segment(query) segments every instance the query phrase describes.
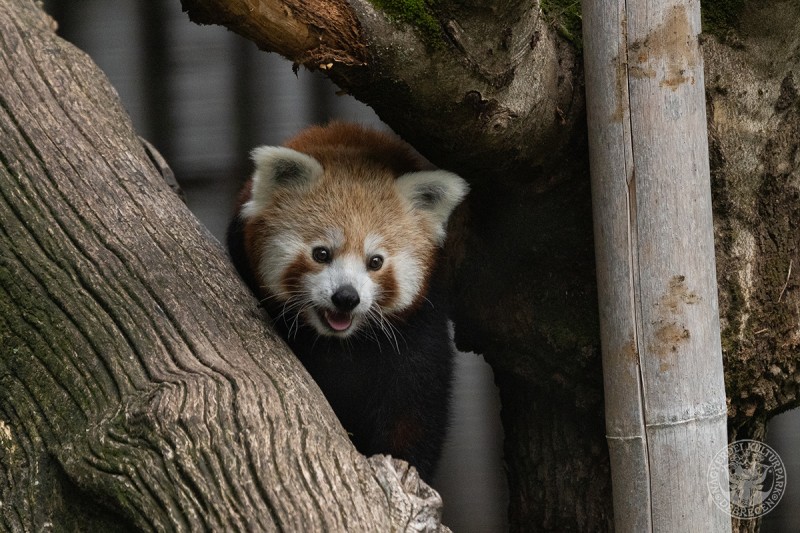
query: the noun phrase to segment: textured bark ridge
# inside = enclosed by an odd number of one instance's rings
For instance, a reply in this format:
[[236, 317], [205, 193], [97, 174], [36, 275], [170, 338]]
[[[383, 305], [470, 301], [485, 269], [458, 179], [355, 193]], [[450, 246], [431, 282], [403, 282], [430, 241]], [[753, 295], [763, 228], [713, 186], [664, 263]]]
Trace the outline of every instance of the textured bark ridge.
[[767, 418], [798, 405], [800, 383], [800, 205], [800, 6], [795, 2], [772, 2], [765, 4], [751, 4], [741, 13], [741, 31], [727, 39], [709, 38], [704, 46], [706, 61], [710, 145], [714, 202], [723, 350], [726, 357], [726, 375], [732, 435], [764, 437]]
[[368, 461], [355, 451], [317, 387], [269, 329], [218, 245], [175, 196], [136, 135], [107, 81], [86, 56], [53, 35], [52, 22], [32, 2], [0, 0], [0, 361], [0, 531], [81, 530], [352, 531], [439, 530], [440, 499], [401, 463], [375, 458]]

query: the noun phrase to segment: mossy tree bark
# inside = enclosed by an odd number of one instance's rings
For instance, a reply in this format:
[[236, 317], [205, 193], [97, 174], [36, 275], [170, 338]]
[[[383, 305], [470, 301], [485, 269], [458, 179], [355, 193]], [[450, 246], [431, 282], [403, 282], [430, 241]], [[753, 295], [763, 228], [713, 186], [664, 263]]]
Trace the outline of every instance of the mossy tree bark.
[[255, 302], [239, 281], [218, 243], [198, 224], [161, 176], [166, 168], [146, 151], [102, 73], [84, 55], [55, 36], [52, 22], [32, 1], [0, 0], [0, 329], [0, 531], [248, 530], [331, 531], [403, 530], [412, 525], [438, 530], [438, 496], [402, 465], [379, 455], [368, 460], [356, 452], [315, 384], [265, 324]]

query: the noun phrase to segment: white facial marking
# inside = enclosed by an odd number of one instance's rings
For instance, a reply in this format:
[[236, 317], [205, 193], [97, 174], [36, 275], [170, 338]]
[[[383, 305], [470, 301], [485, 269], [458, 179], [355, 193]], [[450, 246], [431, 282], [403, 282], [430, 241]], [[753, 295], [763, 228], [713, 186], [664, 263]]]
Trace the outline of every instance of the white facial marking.
[[392, 307], [391, 311], [400, 311], [411, 305], [421, 290], [422, 286], [422, 265], [409, 251], [401, 250], [390, 258], [391, 264], [393, 268], [398, 287], [398, 299]]
[[276, 295], [284, 293], [281, 284], [282, 275], [295, 260], [299, 256], [306, 253], [307, 246], [299, 235], [292, 232], [287, 232], [279, 234], [269, 241], [263, 250], [259, 263], [261, 276], [265, 281], [269, 290]]
[[[305, 314], [308, 322], [317, 329], [318, 333], [344, 337], [359, 329], [370, 309], [374, 304], [377, 287], [368, 274], [363, 260], [360, 256], [351, 254], [338, 256], [334, 255], [333, 260], [320, 272], [307, 275], [303, 282], [308, 289], [310, 299], [313, 303], [314, 309], [309, 309]], [[359, 294], [359, 304], [349, 312], [353, 324], [346, 331], [332, 332], [330, 327], [320, 319], [319, 313], [326, 311], [337, 311], [330, 297], [340, 289], [348, 285], [352, 286]]]
[[252, 151], [251, 156], [255, 164], [255, 170], [252, 176], [251, 195], [250, 199], [241, 206], [241, 216], [245, 219], [255, 217], [265, 209], [269, 204], [275, 189], [281, 187], [300, 187], [307, 186], [320, 179], [324, 171], [320, 163], [310, 156], [285, 147], [261, 146]]
[[323, 239], [314, 245], [317, 246], [324, 246], [335, 252], [337, 250], [344, 246], [345, 242], [344, 232], [341, 228], [331, 227], [325, 230], [323, 234]]
[[366, 257], [372, 256], [370, 255], [380, 254], [384, 255], [385, 251], [381, 247], [383, 240], [381, 236], [373, 233], [369, 233], [364, 240], [364, 252]]
[[[306, 242], [296, 233], [286, 232], [273, 237], [265, 248], [260, 261], [261, 274], [270, 291], [281, 299], [303, 301], [295, 309], [302, 312], [303, 320], [314, 328], [320, 335], [346, 337], [362, 328], [370, 315], [377, 311], [381, 315], [401, 311], [413, 304], [422, 287], [423, 281], [423, 266], [410, 248], [391, 253], [383, 246], [383, 237], [373, 232], [365, 237], [362, 249], [355, 253], [340, 253], [346, 244], [344, 232], [341, 228], [330, 228], [323, 232], [318, 240]], [[319, 246], [328, 248], [333, 256], [330, 263], [320, 264], [320, 271], [306, 273], [300, 281], [300, 294], [285, 294], [281, 278], [298, 257], [307, 256], [311, 260], [312, 249]], [[358, 292], [359, 304], [347, 314], [352, 321], [350, 327], [343, 331], [334, 331], [324, 317], [325, 313], [338, 311], [331, 298], [338, 290], [349, 285]], [[381, 286], [372, 279], [374, 273], [367, 268], [369, 258], [380, 254], [384, 259], [383, 269], [391, 266], [397, 285], [397, 294], [390, 307], [378, 310], [374, 307], [381, 294]]]
[[374, 301], [374, 284], [367, 272], [364, 263], [360, 257], [348, 254], [334, 259], [327, 268], [317, 275], [319, 279], [318, 281], [323, 300], [320, 305], [331, 309], [335, 308], [329, 298], [340, 288], [347, 285], [353, 286], [359, 294], [360, 303], [352, 312], [357, 314], [366, 312]]

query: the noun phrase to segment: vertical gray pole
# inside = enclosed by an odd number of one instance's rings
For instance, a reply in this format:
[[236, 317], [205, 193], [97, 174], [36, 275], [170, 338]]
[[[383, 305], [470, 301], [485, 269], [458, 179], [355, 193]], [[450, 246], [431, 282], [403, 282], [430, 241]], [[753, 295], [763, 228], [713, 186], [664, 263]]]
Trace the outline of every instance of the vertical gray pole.
[[699, 49], [700, 7], [697, 0], [583, 0], [583, 11], [587, 104], [608, 439], [611, 461], [615, 519], [617, 531], [730, 531], [730, 516], [716, 506], [706, 484], [713, 457], [726, 446], [726, 409], [717, 299], [702, 55]]

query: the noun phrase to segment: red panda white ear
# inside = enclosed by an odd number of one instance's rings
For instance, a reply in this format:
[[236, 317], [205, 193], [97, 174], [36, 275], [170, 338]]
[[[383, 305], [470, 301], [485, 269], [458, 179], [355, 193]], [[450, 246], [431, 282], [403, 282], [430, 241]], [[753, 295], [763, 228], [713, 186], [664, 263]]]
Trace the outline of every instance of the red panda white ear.
[[396, 185], [401, 195], [407, 199], [415, 209], [425, 212], [431, 219], [435, 225], [435, 238], [438, 244], [443, 244], [445, 238], [447, 221], [454, 208], [459, 204], [469, 191], [469, 187], [466, 181], [454, 173], [442, 170], [432, 170], [407, 173], [397, 178]]
[[319, 179], [323, 173], [323, 168], [317, 160], [306, 154], [285, 147], [261, 146], [251, 151], [251, 157], [255, 164], [255, 170], [252, 177], [252, 186], [250, 199], [242, 205], [241, 216], [248, 219], [260, 212], [268, 205], [274, 190], [280, 187], [293, 187], [309, 185]]

